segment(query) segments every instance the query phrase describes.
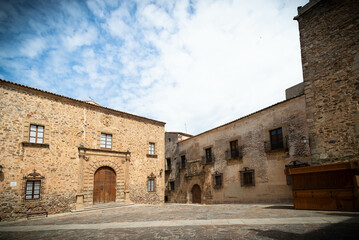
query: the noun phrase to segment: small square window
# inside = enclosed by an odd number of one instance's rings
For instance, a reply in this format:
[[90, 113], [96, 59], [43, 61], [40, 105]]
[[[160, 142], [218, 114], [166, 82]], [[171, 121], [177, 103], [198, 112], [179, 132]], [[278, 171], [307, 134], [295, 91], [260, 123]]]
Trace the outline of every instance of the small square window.
[[243, 171], [240, 171], [241, 186], [254, 186], [255, 184], [255, 179], [254, 170], [249, 168], [245, 167]]
[[149, 146], [149, 150], [148, 154], [153, 155], [155, 154], [155, 143], [151, 143], [150, 141]]
[[28, 180], [27, 182], [26, 180], [25, 198], [26, 200], [39, 199], [40, 197], [40, 193], [41, 181], [39, 180]]
[[213, 175], [213, 187], [216, 188], [221, 188], [222, 186], [223, 178], [223, 174], [221, 173], [215, 172]]
[[148, 192], [154, 192], [155, 190], [155, 179], [153, 178], [149, 178], [148, 181]]
[[31, 124], [30, 127], [29, 142], [32, 143], [44, 143], [44, 126], [39, 125], [35, 125]]
[[106, 149], [111, 149], [112, 147], [112, 135], [110, 134], [101, 133], [101, 142], [100, 147]]

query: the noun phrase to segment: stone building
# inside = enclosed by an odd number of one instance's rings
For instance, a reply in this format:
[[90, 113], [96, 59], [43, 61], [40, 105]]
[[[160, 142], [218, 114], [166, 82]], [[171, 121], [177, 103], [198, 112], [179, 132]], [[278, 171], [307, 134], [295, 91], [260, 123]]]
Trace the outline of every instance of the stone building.
[[359, 62], [359, 1], [355, 0], [311, 0], [307, 5], [298, 8], [298, 14], [294, 19], [298, 21], [299, 27], [305, 95], [307, 122], [309, 131], [311, 152], [311, 160], [313, 164], [359, 160]]
[[[359, 37], [359, 0], [311, 0], [307, 5], [298, 8], [298, 14], [294, 19], [298, 21], [299, 25], [304, 83], [294, 86], [286, 91], [287, 100], [232, 122], [205, 132], [178, 143], [176, 151], [171, 158], [171, 171], [166, 171], [166, 193], [170, 202], [200, 202], [205, 203], [228, 202], [237, 202], [280, 201], [292, 198], [290, 183], [290, 177], [286, 178], [283, 172], [285, 165], [299, 161], [313, 165], [319, 165], [336, 162], [359, 161]], [[166, 148], [169, 146], [166, 138]]]
[[297, 160], [308, 163], [310, 157], [308, 144], [301, 140], [308, 138], [305, 111], [305, 98], [303, 94], [303, 83], [293, 88], [287, 90], [287, 100], [226, 124], [189, 138], [178, 142], [174, 142], [177, 133], [166, 133], [166, 161], [167, 165], [166, 172], [166, 194], [168, 202], [197, 203], [270, 202], [287, 201], [291, 200], [291, 189], [284, 173], [285, 166], [291, 162]]
[[161, 204], [164, 200], [164, 127], [165, 123], [103, 107], [97, 104], [77, 100], [2, 80], [0, 80], [0, 164], [3, 168], [0, 172], [0, 219], [11, 219], [24, 216], [28, 212], [45, 211], [52, 213], [58, 213], [91, 206], [96, 203], [114, 202], [121, 203], [129, 202]]

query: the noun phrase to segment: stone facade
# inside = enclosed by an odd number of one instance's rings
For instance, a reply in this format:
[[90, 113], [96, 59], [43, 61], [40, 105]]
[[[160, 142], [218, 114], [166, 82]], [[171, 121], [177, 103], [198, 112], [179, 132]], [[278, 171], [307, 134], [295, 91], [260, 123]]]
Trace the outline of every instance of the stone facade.
[[[64, 212], [93, 205], [94, 175], [97, 170], [102, 167], [109, 167], [116, 174], [115, 191], [115, 202], [126, 202], [162, 204], [164, 200], [164, 147], [164, 123], [95, 105], [1, 80], [0, 81], [0, 158], [3, 169], [0, 173], [0, 216], [2, 220], [23, 217], [28, 212], [45, 211], [52, 213]], [[41, 180], [40, 199], [25, 200], [25, 189], [27, 180]], [[29, 138], [30, 124], [44, 127], [43, 143], [30, 143]], [[101, 133], [112, 134], [112, 146], [108, 149], [102, 149], [100, 145]], [[154, 191], [148, 192], [147, 183], [150, 176], [155, 182]], [[149, 154], [149, 143], [155, 143], [155, 153]]]
[[[201, 203], [263, 202], [286, 202], [292, 198], [291, 188], [287, 183], [287, 179], [284, 173], [285, 165], [296, 160], [303, 162], [308, 162], [310, 158], [309, 144], [301, 142], [303, 137], [308, 138], [305, 110], [305, 96], [301, 95], [282, 102], [247, 116], [179, 142], [175, 146], [176, 133], [166, 133], [166, 157], [171, 159], [171, 169], [166, 170], [166, 197], [169, 202], [192, 203], [193, 198], [192, 191], [195, 184], [201, 188]], [[270, 130], [282, 129], [283, 146], [279, 149], [271, 150]], [[253, 184], [249, 186], [244, 186], [243, 170], [254, 171]], [[231, 156], [230, 142], [238, 143], [238, 149], [234, 157]], [[185, 158], [185, 164], [182, 163]]]
[[298, 8], [298, 14], [295, 18], [299, 24], [300, 37], [306, 106], [307, 122], [309, 130], [312, 164], [320, 164], [334, 162], [359, 160], [359, 61], [359, 0], [312, 0], [303, 7]]

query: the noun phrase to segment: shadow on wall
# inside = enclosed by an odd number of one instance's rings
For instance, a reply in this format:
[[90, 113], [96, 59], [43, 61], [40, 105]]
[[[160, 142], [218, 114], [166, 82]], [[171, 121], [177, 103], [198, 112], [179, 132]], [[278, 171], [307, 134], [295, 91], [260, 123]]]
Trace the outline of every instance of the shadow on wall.
[[[342, 239], [349, 240], [353, 239], [358, 240], [358, 235], [359, 223], [351, 221], [353, 220], [351, 219], [335, 224], [329, 224], [322, 228], [313, 231], [302, 233], [289, 232], [273, 229], [275, 230], [270, 230], [250, 229], [251, 231], [256, 232], [256, 235], [271, 239], [297, 239], [301, 240], [326, 239], [337, 240]], [[275, 225], [274, 224], [275, 228], [280, 228], [280, 225]], [[296, 230], [295, 225], [290, 229]], [[359, 218], [359, 216], [356, 217]]]

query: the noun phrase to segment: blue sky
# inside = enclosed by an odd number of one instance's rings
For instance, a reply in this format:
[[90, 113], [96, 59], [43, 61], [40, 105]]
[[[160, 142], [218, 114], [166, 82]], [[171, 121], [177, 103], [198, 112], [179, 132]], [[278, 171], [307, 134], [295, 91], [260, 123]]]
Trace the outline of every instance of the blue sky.
[[284, 90], [302, 81], [302, 77], [298, 25], [293, 19], [297, 12], [297, 7], [305, 5], [309, 0], [207, 0], [149, 1], [145, 0], [129, 1], [99, 0], [78, 1], [56, 0], [0, 0], [0, 78], [81, 100], [93, 100], [104, 106], [166, 122], [166, 131], [181, 131], [196, 134], [261, 109], [284, 99]]

